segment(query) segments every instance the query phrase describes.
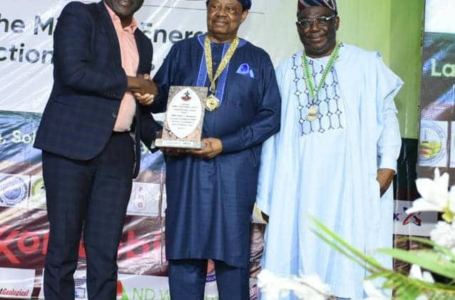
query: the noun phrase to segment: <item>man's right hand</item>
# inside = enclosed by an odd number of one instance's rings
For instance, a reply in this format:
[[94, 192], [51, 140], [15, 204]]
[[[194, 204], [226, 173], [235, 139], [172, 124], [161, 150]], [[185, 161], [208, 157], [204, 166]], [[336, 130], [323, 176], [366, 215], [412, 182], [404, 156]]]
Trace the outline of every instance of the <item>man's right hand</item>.
[[148, 74], [142, 75], [144, 74], [139, 74], [135, 77], [127, 77], [128, 81], [128, 85], [127, 90], [133, 93], [137, 93], [143, 95], [147, 95], [145, 94], [153, 95], [155, 98], [158, 94], [158, 89], [156, 85], [150, 78]]

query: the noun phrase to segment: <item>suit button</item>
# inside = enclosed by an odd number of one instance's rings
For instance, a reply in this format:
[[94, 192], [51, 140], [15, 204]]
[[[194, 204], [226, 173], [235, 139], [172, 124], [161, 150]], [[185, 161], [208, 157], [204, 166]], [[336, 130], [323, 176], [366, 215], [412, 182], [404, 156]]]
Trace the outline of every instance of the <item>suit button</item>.
[[115, 113], [112, 113], [112, 117], [115, 118], [117, 118], [117, 113], [113, 112]]

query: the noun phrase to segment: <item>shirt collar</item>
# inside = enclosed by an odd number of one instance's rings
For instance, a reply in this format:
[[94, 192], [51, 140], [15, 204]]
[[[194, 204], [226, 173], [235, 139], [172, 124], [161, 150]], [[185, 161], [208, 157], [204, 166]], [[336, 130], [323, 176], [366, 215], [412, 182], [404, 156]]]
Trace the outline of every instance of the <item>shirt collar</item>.
[[131, 24], [124, 28], [123, 27], [120, 19], [110, 7], [103, 1], [104, 4], [116, 28], [120, 28], [126, 30], [129, 28], [130, 28], [133, 33], [134, 33], [137, 28], [137, 22], [135, 18], [133, 16]]

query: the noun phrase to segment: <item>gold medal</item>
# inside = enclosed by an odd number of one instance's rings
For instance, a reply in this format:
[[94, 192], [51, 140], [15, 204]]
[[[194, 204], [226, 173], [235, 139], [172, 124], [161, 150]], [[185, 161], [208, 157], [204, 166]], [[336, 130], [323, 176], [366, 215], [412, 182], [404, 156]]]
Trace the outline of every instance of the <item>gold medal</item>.
[[216, 81], [221, 75], [226, 68], [234, 54], [238, 46], [239, 42], [239, 38], [235, 37], [232, 43], [228, 49], [225, 55], [222, 59], [214, 75], [213, 72], [213, 64], [210, 40], [207, 34], [205, 38], [204, 47], [206, 62], [207, 73], [209, 80], [211, 84], [210, 91], [212, 94], [207, 97], [206, 104], [206, 109], [211, 112], [214, 111], [220, 107], [221, 101], [215, 96], [216, 86]]
[[206, 109], [211, 112], [214, 111], [219, 108], [220, 102], [218, 98], [214, 95], [213, 94], [209, 96], [208, 95], [206, 102]]
[[316, 120], [318, 117], [318, 110], [316, 106], [311, 106], [308, 110], [307, 114], [306, 119], [311, 122], [312, 121]]

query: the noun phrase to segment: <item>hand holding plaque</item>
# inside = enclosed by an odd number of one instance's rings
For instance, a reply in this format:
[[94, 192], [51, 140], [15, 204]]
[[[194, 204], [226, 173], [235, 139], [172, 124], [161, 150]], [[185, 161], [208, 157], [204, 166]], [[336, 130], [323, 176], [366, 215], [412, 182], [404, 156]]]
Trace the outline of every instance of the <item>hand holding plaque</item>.
[[195, 149], [200, 149], [205, 146], [201, 141], [203, 121], [204, 117], [208, 90], [206, 87], [195, 87], [171, 86], [169, 93], [169, 100], [167, 106], [167, 110], [165, 115], [163, 133], [161, 139], [157, 139], [154, 144], [158, 147], [180, 148]]

